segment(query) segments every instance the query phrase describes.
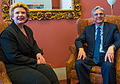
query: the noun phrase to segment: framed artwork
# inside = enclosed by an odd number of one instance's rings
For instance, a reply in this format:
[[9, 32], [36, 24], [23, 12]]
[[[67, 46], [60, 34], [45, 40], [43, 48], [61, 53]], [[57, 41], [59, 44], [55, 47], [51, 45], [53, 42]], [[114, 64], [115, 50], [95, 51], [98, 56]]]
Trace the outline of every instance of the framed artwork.
[[52, 0], [12, 0], [12, 4], [18, 2], [22, 2], [26, 4], [29, 8], [31, 10], [48, 10], [52, 9]]
[[[12, 5], [14, 3], [19, 2], [19, 1], [24, 3], [29, 7], [30, 11], [30, 16], [29, 20], [44, 20], [59, 19], [57, 20], [62, 19], [76, 19], [80, 17], [81, 17], [81, 7], [80, 0], [66, 0], [66, 2], [69, 2], [69, 4], [65, 3], [65, 1], [64, 0], [2, 0], [2, 6], [1, 4], [2, 12], [2, 19], [5, 21], [11, 20], [9, 15], [9, 11], [10, 5]], [[56, 6], [55, 8], [56, 4], [56, 1], [58, 2], [57, 8]], [[65, 5], [67, 4], [68, 6]]]

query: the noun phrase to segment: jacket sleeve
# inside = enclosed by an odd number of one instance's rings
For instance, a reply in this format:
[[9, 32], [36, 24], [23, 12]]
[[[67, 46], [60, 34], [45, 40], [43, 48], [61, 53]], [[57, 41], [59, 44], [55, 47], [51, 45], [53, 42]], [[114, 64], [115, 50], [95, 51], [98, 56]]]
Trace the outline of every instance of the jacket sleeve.
[[37, 53], [41, 53], [43, 56], [43, 52], [42, 49], [39, 48], [33, 36], [33, 33], [31, 29], [29, 27], [29, 31], [31, 35], [29, 36], [32, 38], [33, 44], [33, 51], [36, 56]]
[[119, 47], [120, 49], [120, 35], [117, 25], [115, 25], [115, 28], [113, 33], [114, 35], [114, 41], [113, 45], [115, 45], [115, 47], [116, 51]]
[[27, 64], [31, 64], [36, 63], [36, 59], [30, 58], [26, 56], [23, 55], [20, 51], [18, 47], [18, 44], [17, 44], [15, 36], [10, 32], [6, 30], [5, 29], [1, 36], [1, 45], [4, 53], [9, 62], [16, 64], [24, 65]]
[[33, 51], [35, 54], [36, 56], [37, 53], [41, 53], [43, 56], [43, 51], [39, 48], [35, 40], [33, 40]]
[[75, 45], [77, 49], [78, 52], [79, 48], [83, 48], [83, 45], [86, 41], [85, 36], [86, 38], [86, 30], [84, 30], [84, 31], [75, 41]]

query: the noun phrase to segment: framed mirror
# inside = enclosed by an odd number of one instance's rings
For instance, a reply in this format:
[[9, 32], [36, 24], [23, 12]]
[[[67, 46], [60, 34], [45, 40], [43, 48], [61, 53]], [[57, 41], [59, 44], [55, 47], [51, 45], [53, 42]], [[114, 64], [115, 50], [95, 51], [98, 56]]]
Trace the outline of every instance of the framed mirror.
[[[68, 8], [62, 8], [61, 4], [60, 6], [56, 6], [56, 2], [55, 5], [53, 2], [55, 2], [55, 0], [52, 0], [52, 6], [50, 9], [43, 9], [45, 4], [38, 4], [40, 5], [36, 4], [38, 5], [31, 3], [33, 4], [27, 4], [30, 9], [30, 16], [29, 20], [44, 20], [59, 19], [57, 20], [62, 19], [76, 19], [80, 17], [81, 17], [81, 9], [80, 0], [71, 0], [72, 2], [72, 7]], [[2, 0], [1, 8], [2, 10], [2, 18], [4, 21], [8, 21], [10, 20], [9, 11], [10, 5], [14, 2], [12, 1], [17, 1], [15, 0]], [[59, 2], [58, 4], [65, 3], [63, 2]], [[33, 10], [32, 10], [33, 8], [37, 8]], [[35, 0], [33, 0], [34, 3]], [[25, 1], [27, 0], [22, 0]], [[46, 0], [41, 0], [44, 1]], [[60, 1], [61, 1], [61, 0], [57, 0]], [[32, 9], [31, 7], [32, 5]], [[64, 1], [66, 0], [63, 0]]]

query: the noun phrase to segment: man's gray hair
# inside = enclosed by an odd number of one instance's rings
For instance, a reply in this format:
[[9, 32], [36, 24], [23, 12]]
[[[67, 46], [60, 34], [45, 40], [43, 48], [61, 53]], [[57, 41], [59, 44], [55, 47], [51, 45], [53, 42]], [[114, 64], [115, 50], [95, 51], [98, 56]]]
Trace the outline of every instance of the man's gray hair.
[[96, 6], [92, 11], [92, 16], [94, 16], [94, 12], [98, 9], [101, 9], [103, 12], [105, 16], [105, 12], [103, 8], [99, 6]]

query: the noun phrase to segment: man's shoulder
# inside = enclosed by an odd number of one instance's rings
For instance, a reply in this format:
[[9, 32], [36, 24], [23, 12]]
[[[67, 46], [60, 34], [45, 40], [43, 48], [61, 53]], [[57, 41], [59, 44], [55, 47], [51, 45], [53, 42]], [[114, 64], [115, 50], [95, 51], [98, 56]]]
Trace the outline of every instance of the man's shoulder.
[[118, 25], [113, 23], [108, 22], [104, 22], [105, 25], [114, 26]]
[[117, 24], [110, 23], [108, 22], [104, 22], [104, 28], [110, 30], [110, 31], [115, 30], [117, 29], [118, 31], [118, 27]]
[[85, 27], [87, 29], [96, 27], [95, 26], [95, 24], [90, 24], [92, 25], [89, 25]]

